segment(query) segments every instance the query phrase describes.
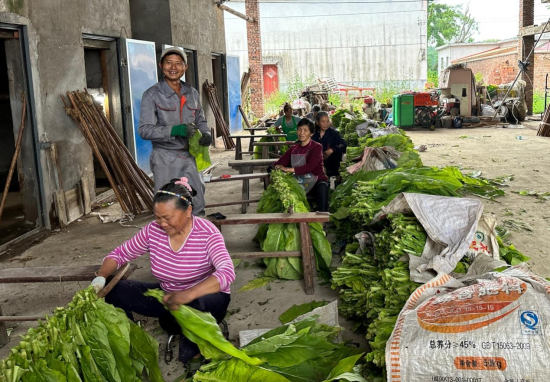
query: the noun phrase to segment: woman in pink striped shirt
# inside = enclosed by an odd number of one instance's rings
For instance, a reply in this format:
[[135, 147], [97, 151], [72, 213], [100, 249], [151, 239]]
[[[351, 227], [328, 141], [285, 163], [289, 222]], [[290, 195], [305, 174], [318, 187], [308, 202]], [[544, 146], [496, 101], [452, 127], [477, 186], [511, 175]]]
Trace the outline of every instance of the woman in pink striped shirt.
[[[161, 288], [165, 291], [164, 304], [173, 311], [183, 304], [205, 312], [210, 312], [220, 323], [225, 316], [230, 300], [230, 285], [235, 279], [234, 267], [225, 245], [223, 237], [217, 228], [209, 221], [192, 215], [192, 190], [185, 178], [173, 180], [161, 188], [153, 197], [155, 221], [148, 224], [131, 239], [115, 249], [105, 258], [96, 278], [91, 282], [98, 291], [105, 286], [105, 278], [114, 272], [120, 266], [146, 253], [150, 253], [151, 271], [159, 283], [149, 283], [132, 280], [121, 280], [106, 297], [106, 301], [124, 310], [129, 318], [133, 320], [133, 312], [150, 317], [157, 317], [165, 330], [182, 333], [174, 318], [161, 303], [151, 297], [146, 297], [142, 294], [149, 289]], [[199, 354], [199, 347], [181, 335], [179, 350], [179, 361], [186, 362]]]

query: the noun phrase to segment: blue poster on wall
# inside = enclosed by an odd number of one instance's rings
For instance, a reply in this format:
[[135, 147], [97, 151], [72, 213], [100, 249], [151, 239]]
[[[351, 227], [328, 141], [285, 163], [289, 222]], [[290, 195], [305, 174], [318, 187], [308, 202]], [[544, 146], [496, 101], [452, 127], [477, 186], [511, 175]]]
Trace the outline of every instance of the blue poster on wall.
[[147, 174], [151, 174], [149, 159], [152, 149], [151, 141], [143, 140], [138, 133], [141, 101], [143, 93], [149, 88], [158, 82], [155, 46], [154, 42], [126, 39], [126, 46], [128, 67], [129, 85], [133, 134], [130, 134], [130, 139], [133, 139], [134, 157], [139, 167]]
[[242, 130], [241, 115], [238, 108], [241, 103], [241, 76], [239, 62], [239, 57], [228, 55], [226, 58], [227, 74], [228, 97], [230, 125], [231, 134]]

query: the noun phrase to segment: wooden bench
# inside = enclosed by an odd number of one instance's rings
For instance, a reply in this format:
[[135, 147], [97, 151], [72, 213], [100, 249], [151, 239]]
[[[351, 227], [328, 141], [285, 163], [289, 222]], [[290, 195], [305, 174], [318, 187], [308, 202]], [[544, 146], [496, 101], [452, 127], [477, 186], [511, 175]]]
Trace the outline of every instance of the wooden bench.
[[[285, 134], [269, 134], [265, 135], [252, 135], [248, 136], [244, 135], [234, 135], [228, 136], [236, 141], [235, 146], [236, 146], [235, 151], [235, 160], [242, 160], [242, 154], [254, 154], [253, 147], [254, 139], [257, 138], [270, 137], [276, 140], [280, 137], [285, 137]], [[242, 149], [241, 139], [250, 139], [249, 150], [243, 152]]]
[[[251, 174], [246, 174], [232, 175], [228, 178], [224, 178], [221, 176], [211, 178], [209, 181], [205, 181], [205, 183], [217, 182], [236, 181], [240, 180], [247, 183], [251, 179], [262, 179], [264, 182], [264, 190], [269, 184], [270, 177], [268, 173], [253, 173]], [[242, 201], [227, 202], [214, 204], [210, 204], [206, 205], [206, 208], [211, 208], [234, 205], [238, 205], [240, 204], [244, 207], [244, 211], [241, 213], [246, 213], [247, 206], [251, 203], [257, 203], [261, 199], [250, 200], [249, 193], [245, 194], [243, 187]], [[249, 190], [247, 187], [247, 193]]]
[[[236, 170], [241, 174], [252, 174], [255, 168], [266, 168], [276, 162], [276, 159], [260, 159], [258, 160], [247, 160], [229, 161], [228, 166]], [[243, 200], [249, 199], [249, 179], [243, 179], [242, 192]], [[242, 213], [246, 213], [247, 205], [243, 203]]]
[[253, 142], [253, 147], [262, 147], [262, 159], [269, 159], [269, 151], [270, 147], [279, 148], [285, 146], [290, 146], [295, 144], [295, 142], [293, 141], [277, 141], [273, 142]]
[[[33, 267], [17, 268], [8, 268], [0, 270], [0, 283], [25, 283], [48, 282], [63, 282], [86, 281], [90, 282], [96, 277], [96, 273], [100, 268], [101, 265], [92, 265], [90, 266], [71, 267], [61, 266]], [[0, 347], [5, 345], [9, 340], [6, 326], [4, 322], [11, 321], [34, 321], [44, 319], [44, 315], [34, 316], [2, 316], [2, 311], [0, 306]], [[136, 264], [127, 263], [118, 270], [112, 279], [98, 294], [99, 297], [105, 297], [121, 279], [129, 277], [137, 268]]]
[[315, 259], [312, 241], [308, 223], [324, 223], [329, 221], [329, 215], [314, 213], [273, 213], [267, 214], [226, 215], [226, 219], [217, 220], [213, 218], [209, 220], [221, 230], [221, 226], [228, 225], [270, 224], [283, 223], [292, 223], [299, 224], [301, 243], [301, 251], [275, 252], [255, 252], [231, 253], [231, 258], [253, 258], [276, 257], [301, 257], [303, 262], [305, 290], [306, 294], [310, 295], [314, 293], [314, 289], [313, 278], [315, 266]]
[[[249, 132], [251, 136], [255, 136], [255, 132], [258, 131], [265, 131], [269, 128], [268, 127], [262, 126], [261, 127], [257, 127], [245, 128], [242, 130]], [[253, 141], [250, 141], [249, 146], [249, 151], [253, 151], [252, 142]]]

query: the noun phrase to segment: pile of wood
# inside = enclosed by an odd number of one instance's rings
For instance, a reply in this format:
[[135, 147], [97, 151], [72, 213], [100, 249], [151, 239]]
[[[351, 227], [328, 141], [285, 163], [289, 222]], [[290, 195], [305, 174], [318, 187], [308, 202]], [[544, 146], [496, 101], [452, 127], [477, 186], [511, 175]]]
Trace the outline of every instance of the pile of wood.
[[91, 95], [86, 92], [75, 91], [67, 93], [67, 99], [61, 94], [66, 113], [75, 121], [92, 150], [106, 175], [111, 186], [124, 212], [135, 214], [153, 210], [153, 204], [152, 200], [154, 188], [154, 184], [151, 178], [140, 169], [106, 117], [101, 106], [94, 103]]
[[216, 89], [215, 85], [206, 80], [204, 83], [203, 88], [207, 95], [208, 100], [215, 117], [216, 121], [217, 132], [217, 136], [222, 136], [225, 148], [228, 149], [234, 149], [235, 147], [233, 140], [229, 137], [230, 133], [229, 128], [224, 118], [222, 110], [219, 103]]
[[540, 136], [546, 137], [550, 137], [550, 107], [548, 107], [545, 112], [542, 118], [541, 123], [539, 127], [537, 135]]
[[244, 72], [241, 77], [241, 85], [240, 83], [241, 91], [241, 105], [246, 105], [247, 103], [247, 99], [249, 96], [249, 92], [250, 74], [250, 70]]

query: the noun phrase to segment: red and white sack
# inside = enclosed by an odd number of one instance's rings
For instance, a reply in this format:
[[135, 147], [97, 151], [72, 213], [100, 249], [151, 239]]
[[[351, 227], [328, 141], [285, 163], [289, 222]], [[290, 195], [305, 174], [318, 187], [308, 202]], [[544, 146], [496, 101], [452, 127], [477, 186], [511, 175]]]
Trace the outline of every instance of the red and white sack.
[[492, 272], [468, 281], [458, 281], [444, 273], [420, 287], [412, 294], [400, 315], [386, 348], [388, 382], [541, 382], [550, 380], [550, 337], [550, 283], [532, 273], [524, 266], [517, 266], [500, 273]]

